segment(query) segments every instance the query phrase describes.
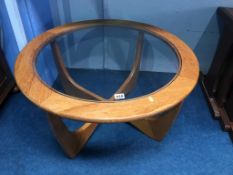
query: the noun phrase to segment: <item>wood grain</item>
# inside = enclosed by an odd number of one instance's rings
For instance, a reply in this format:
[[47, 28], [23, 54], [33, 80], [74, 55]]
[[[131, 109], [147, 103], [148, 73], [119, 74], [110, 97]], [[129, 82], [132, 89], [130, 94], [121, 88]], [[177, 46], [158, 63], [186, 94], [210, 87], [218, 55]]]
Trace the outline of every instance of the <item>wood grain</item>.
[[80, 152], [87, 142], [93, 133], [97, 126], [97, 124], [87, 123], [86, 123], [78, 129], [73, 132], [69, 131], [68, 129], [62, 120], [63, 119], [59, 116], [56, 116], [52, 114], [48, 114], [49, 123], [56, 138], [60, 145], [63, 149], [66, 154], [71, 158], [73, 158]]
[[96, 100], [103, 100], [105, 99], [101, 97], [96, 94], [95, 94], [81, 86], [75, 82], [69, 74], [63, 62], [64, 59], [63, 58], [59, 47], [56, 41], [53, 41], [51, 44], [52, 49], [54, 56], [55, 63], [57, 67], [59, 78], [64, 89], [66, 93], [67, 94], [76, 97], [85, 99]]
[[[95, 123], [84, 123], [82, 127], [77, 129], [73, 132], [69, 131], [69, 130], [64, 123], [61, 117], [48, 113], [48, 119], [53, 132], [58, 142], [64, 151], [70, 158], [74, 158], [81, 150], [87, 142], [98, 125]], [[79, 98], [84, 98], [98, 100], [105, 100], [105, 99], [89, 91], [75, 82], [69, 74], [67, 70], [64, 65], [63, 60], [64, 60], [60, 51], [58, 44], [54, 41], [52, 44], [52, 49], [54, 56], [55, 61], [58, 71], [59, 75], [59, 79], [61, 82], [66, 94], [72, 95]], [[139, 69], [142, 51], [144, 36], [142, 32], [140, 32], [138, 37], [136, 49], [135, 60], [130, 73], [128, 77], [122, 85], [115, 93], [128, 93], [132, 89], [136, 82]], [[114, 95], [113, 96], [108, 100], [114, 100]]]
[[[131, 71], [128, 77], [127, 78], [119, 88], [114, 94], [121, 93], [123, 93], [127, 95], [130, 91], [135, 86], [137, 79], [139, 71], [141, 60], [143, 46], [144, 38], [144, 34], [143, 32], [139, 32], [139, 33], [136, 46], [136, 51], [133, 65], [131, 69]], [[112, 98], [109, 99], [112, 100], [114, 99], [114, 96], [112, 96]]]
[[161, 141], [165, 136], [169, 130], [171, 128], [172, 124], [178, 115], [181, 107], [182, 105], [182, 103], [181, 103], [176, 106], [162, 113], [150, 118], [131, 122], [131, 124], [142, 132], [146, 135], [158, 141]]
[[[159, 28], [145, 24], [130, 21], [116, 20], [95, 20], [69, 24], [52, 29], [44, 33], [33, 40], [26, 46], [20, 54], [16, 62], [15, 69], [15, 75], [17, 83], [22, 92], [33, 102], [40, 107], [50, 112], [48, 118], [52, 129], [58, 141], [67, 155], [72, 158], [76, 156], [87, 142], [95, 130], [98, 125], [95, 123], [128, 122], [153, 139], [160, 140], [164, 137], [177, 115], [182, 103], [185, 98], [192, 90], [197, 82], [199, 73], [199, 68], [197, 60], [191, 49], [179, 39], [173, 35]], [[107, 100], [89, 91], [75, 82], [70, 76], [64, 65], [59, 47], [55, 40], [59, 36], [81, 29], [99, 25], [120, 26], [138, 29], [144, 31], [139, 33], [136, 48], [135, 61], [128, 77], [115, 93], [127, 93], [133, 88], [136, 83], [140, 65], [143, 43], [144, 32], [150, 33], [163, 40], [169, 44], [177, 54], [180, 65], [180, 69], [174, 78], [164, 87], [150, 94], [135, 99], [119, 101], [114, 101], [114, 96]], [[35, 62], [40, 49], [50, 43], [51, 43], [60, 77], [65, 91], [68, 95], [59, 93], [44, 83], [38, 75], [35, 69]], [[61, 117], [66, 117], [70, 119], [86, 121], [92, 123], [86, 123], [82, 126], [73, 132], [69, 131], [63, 122]]]
[[[130, 21], [116, 20], [94, 20], [88, 21], [74, 23], [54, 28], [42, 34], [31, 41], [22, 51], [19, 55], [15, 65], [15, 75], [16, 81], [21, 91], [34, 103], [43, 109], [56, 115], [66, 117], [71, 119], [84, 121], [88, 122], [99, 123], [126, 122], [143, 119], [154, 116], [172, 108], [182, 102], [193, 89], [197, 82], [199, 74], [199, 68], [197, 59], [191, 49], [182, 41], [174, 35], [154, 26]], [[150, 94], [129, 100], [117, 101], [100, 101], [102, 102], [84, 100], [59, 93], [47, 85], [39, 77], [35, 69], [35, 61], [40, 50], [59, 36], [81, 29], [98, 25], [120, 26], [133, 28], [145, 31], [161, 39], [170, 45], [176, 53], [179, 59], [181, 66], [175, 77], [164, 87]]]

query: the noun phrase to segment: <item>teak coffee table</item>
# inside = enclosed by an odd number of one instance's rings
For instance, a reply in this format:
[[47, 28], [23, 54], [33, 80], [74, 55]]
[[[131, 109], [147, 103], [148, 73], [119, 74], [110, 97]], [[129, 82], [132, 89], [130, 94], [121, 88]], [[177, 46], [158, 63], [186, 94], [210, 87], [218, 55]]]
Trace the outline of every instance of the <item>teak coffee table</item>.
[[[67, 155], [72, 158], [79, 153], [95, 130], [98, 124], [105, 123], [113, 123], [128, 122], [145, 134], [155, 140], [161, 140], [168, 131], [177, 115], [185, 98], [189, 95], [197, 83], [199, 74], [199, 64], [192, 50], [181, 40], [172, 34], [157, 27], [146, 24], [131, 21], [119, 20], [90, 20], [88, 21], [76, 22], [51, 29], [32, 40], [20, 53], [15, 65], [15, 78], [18, 85], [23, 94], [36, 105], [48, 112], [48, 116], [49, 122], [57, 140]], [[105, 27], [119, 27], [137, 31], [137, 37], [135, 45], [135, 55], [131, 70], [123, 83], [110, 99], [106, 99], [90, 91], [79, 84], [70, 75], [64, 63], [62, 52], [56, 39], [66, 34], [81, 30], [98, 26]], [[143, 49], [143, 45], [145, 38], [145, 33], [155, 37], [169, 45], [178, 58], [178, 70], [174, 77], [164, 86], [150, 93], [131, 99], [116, 100], [115, 93], [120, 98], [130, 92], [137, 83], [137, 78], [139, 74], [140, 65]], [[53, 55], [64, 92], [60, 92], [49, 85], [40, 76], [36, 68], [36, 63], [39, 52], [43, 48], [50, 44]], [[69, 131], [61, 118], [66, 118], [74, 120], [86, 122], [81, 127], [74, 131]]]

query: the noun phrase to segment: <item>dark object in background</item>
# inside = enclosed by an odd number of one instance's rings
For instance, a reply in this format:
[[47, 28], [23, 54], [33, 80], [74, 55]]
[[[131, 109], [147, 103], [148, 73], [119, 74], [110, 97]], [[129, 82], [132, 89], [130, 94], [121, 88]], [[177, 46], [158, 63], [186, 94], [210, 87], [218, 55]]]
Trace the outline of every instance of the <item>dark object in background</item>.
[[230, 132], [233, 137], [233, 8], [226, 8], [220, 7], [217, 12], [220, 18], [223, 23], [223, 31], [220, 38], [213, 62], [207, 75], [202, 77], [202, 84], [204, 91], [206, 95], [211, 108], [213, 111], [215, 117], [221, 119], [225, 130]]
[[2, 51], [0, 47], [0, 105], [2, 104], [4, 100], [12, 89], [14, 88], [15, 84], [14, 80], [12, 76], [6, 61], [5, 58], [3, 51]]

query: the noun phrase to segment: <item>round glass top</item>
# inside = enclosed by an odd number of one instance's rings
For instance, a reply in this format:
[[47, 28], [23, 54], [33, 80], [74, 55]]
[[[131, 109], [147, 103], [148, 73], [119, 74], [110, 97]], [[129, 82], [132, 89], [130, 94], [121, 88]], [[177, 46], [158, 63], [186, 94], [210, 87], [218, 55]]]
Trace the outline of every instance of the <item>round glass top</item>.
[[36, 61], [35, 67], [38, 74], [42, 81], [58, 92], [76, 98], [80, 98], [86, 100], [115, 100], [122, 100], [140, 97], [151, 93], [169, 84], [179, 70], [179, 60], [176, 54], [173, 50], [167, 43], [148, 32], [129, 27], [115, 26], [108, 26], [102, 25], [80, 29], [73, 32], [58, 37], [52, 42], [41, 50]]
[[[29, 43], [25, 47], [20, 53], [15, 64], [15, 78], [18, 86], [24, 95], [41, 108], [56, 115], [71, 119], [97, 123], [129, 122], [155, 116], [180, 105], [196, 85], [199, 75], [199, 65], [196, 57], [192, 50], [181, 40], [176, 36], [157, 27], [146, 24], [131, 21], [119, 20], [92, 20], [73, 23], [57, 27], [47, 31], [35, 38]], [[166, 79], [164, 74], [169, 75]], [[160, 40], [153, 36], [155, 36], [162, 39]]]

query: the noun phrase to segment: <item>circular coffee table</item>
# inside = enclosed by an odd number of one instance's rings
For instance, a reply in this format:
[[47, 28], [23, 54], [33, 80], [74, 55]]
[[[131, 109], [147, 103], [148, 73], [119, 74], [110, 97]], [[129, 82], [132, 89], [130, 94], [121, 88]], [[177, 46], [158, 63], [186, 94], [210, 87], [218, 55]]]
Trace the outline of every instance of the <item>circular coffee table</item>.
[[[146, 24], [131, 21], [119, 20], [91, 20], [68, 24], [51, 29], [32, 40], [21, 52], [18, 57], [15, 66], [15, 78], [18, 86], [24, 95], [36, 105], [48, 112], [49, 123], [58, 141], [64, 150], [69, 157], [74, 157], [79, 153], [94, 131], [99, 123], [107, 123], [128, 122], [148, 136], [156, 140], [161, 140], [165, 135], [171, 126], [178, 113], [183, 101], [193, 89], [198, 81], [199, 71], [199, 66], [196, 57], [191, 49], [181, 40], [172, 34], [157, 27]], [[120, 27], [128, 30], [132, 30], [136, 33], [134, 61], [128, 74], [120, 86], [111, 97], [107, 99], [89, 90], [74, 80], [64, 63], [63, 55], [57, 40], [60, 36], [93, 27]], [[146, 94], [139, 95], [135, 98], [129, 99], [124, 99], [137, 84], [137, 78], [140, 74], [140, 65], [145, 37], [146, 33], [162, 41], [169, 45], [177, 57], [178, 68], [176, 73], [165, 85]], [[50, 44], [60, 81], [64, 91], [60, 91], [45, 82], [38, 72], [36, 62], [41, 49], [48, 45]], [[66, 118], [86, 122], [81, 127], [74, 131], [69, 131], [61, 118]]]

